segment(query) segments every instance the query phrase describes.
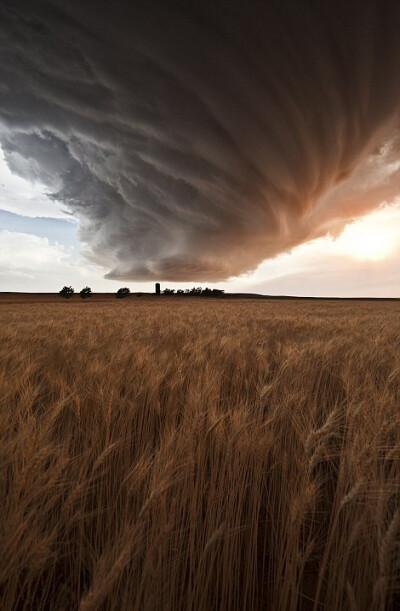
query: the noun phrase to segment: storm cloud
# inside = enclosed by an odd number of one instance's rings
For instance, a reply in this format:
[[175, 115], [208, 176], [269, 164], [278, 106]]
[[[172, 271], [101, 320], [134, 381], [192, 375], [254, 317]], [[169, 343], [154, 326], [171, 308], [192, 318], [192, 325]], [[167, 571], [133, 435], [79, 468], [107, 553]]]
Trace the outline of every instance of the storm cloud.
[[38, 1], [4, 0], [0, 7], [0, 143], [11, 171], [46, 185], [51, 196], [80, 220], [80, 239], [88, 246], [91, 259], [110, 270], [106, 277], [133, 280], [214, 281], [245, 273], [264, 260], [312, 238], [341, 230], [345, 223], [400, 195], [400, 6], [398, 2], [272, 2], [209, 2], [117, 2], [44, 0]]

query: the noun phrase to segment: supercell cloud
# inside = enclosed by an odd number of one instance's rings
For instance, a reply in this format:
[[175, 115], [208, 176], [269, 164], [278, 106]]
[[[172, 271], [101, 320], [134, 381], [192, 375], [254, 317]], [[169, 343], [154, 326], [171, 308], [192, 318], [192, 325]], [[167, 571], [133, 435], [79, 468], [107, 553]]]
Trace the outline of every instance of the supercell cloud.
[[41, 0], [3, 0], [0, 6], [0, 143], [11, 171], [46, 185], [53, 199], [61, 202], [80, 221], [80, 238], [88, 247], [92, 259], [109, 269], [108, 277], [129, 280], [219, 280], [254, 269], [261, 261], [308, 239], [339, 230], [347, 221], [393, 199], [400, 193], [400, 3], [396, 2], [285, 2], [231, 1], [121, 2]]

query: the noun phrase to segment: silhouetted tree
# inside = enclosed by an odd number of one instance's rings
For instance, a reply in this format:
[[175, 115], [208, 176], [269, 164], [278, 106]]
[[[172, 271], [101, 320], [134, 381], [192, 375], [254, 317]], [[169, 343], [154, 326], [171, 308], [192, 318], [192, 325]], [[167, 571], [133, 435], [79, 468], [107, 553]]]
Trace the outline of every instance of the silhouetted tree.
[[116, 297], [119, 298], [124, 298], [130, 295], [130, 289], [127, 287], [123, 287], [117, 290]]
[[70, 286], [65, 286], [59, 291], [59, 295], [64, 298], [68, 299], [73, 296], [74, 292], [74, 289]]
[[165, 288], [163, 291], [163, 294], [166, 295], [173, 295], [175, 291], [174, 289]]
[[185, 294], [185, 291], [182, 289], [178, 289], [176, 292], [177, 295], [181, 295], [180, 296]]
[[202, 288], [200, 287], [193, 287], [190, 291], [191, 296], [192, 295], [199, 296], [202, 294]]
[[87, 286], [88, 287], [83, 288], [80, 292], [80, 297], [83, 299], [85, 299], [92, 296], [92, 292], [91, 288]]

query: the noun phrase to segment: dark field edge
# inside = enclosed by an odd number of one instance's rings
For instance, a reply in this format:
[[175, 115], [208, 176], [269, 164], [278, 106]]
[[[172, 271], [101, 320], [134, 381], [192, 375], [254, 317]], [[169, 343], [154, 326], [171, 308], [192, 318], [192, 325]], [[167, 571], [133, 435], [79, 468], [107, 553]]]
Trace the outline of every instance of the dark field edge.
[[[398, 302], [400, 298], [394, 297], [338, 297], [334, 296], [324, 297], [303, 296], [289, 295], [268, 295], [248, 293], [225, 293], [219, 297], [211, 296], [199, 296], [187, 295], [183, 296], [175, 295], [158, 295], [148, 292], [131, 292], [130, 295], [121, 301], [125, 301], [133, 298], [148, 297], [160, 300], [175, 300], [179, 301], [192, 300], [205, 300], [244, 299], [277, 300], [320, 301], [337, 301], [344, 302], [349, 301]], [[48, 298], [66, 301], [85, 301], [86, 303], [100, 299], [115, 299], [115, 293], [93, 293], [92, 297], [84, 300], [81, 300], [78, 293], [68, 300], [60, 298], [59, 293], [34, 292], [12, 292], [0, 291], [0, 299], [37, 299]]]

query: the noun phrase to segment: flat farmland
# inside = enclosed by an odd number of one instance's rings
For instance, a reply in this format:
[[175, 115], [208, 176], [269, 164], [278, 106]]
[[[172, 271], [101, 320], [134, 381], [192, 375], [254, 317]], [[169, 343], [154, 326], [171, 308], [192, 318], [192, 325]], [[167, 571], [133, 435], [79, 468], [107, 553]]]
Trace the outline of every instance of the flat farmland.
[[400, 302], [334, 301], [130, 297], [119, 301], [110, 296], [65, 300], [55, 296], [19, 296], [3, 294], [0, 298], [0, 534], [0, 605], [2, 609], [159, 610], [260, 610], [359, 609], [394, 610], [400, 608]]

